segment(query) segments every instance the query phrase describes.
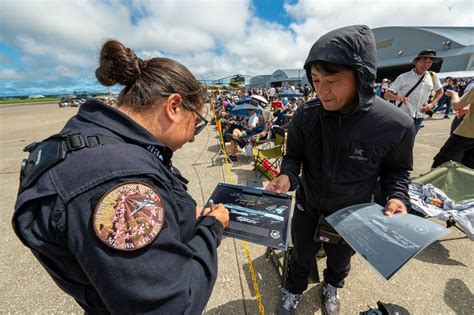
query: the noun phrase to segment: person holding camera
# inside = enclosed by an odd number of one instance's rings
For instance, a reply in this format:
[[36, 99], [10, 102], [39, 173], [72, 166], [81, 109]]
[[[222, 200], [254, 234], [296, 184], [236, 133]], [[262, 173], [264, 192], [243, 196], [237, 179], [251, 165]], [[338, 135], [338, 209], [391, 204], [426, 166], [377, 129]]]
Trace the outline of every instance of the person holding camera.
[[[281, 174], [267, 185], [267, 190], [279, 193], [297, 189], [295, 206], [291, 227], [293, 249], [290, 259], [288, 276], [279, 307], [279, 314], [288, 314], [296, 308], [307, 288], [311, 263], [320, 247], [324, 246], [327, 256], [327, 263], [322, 290], [322, 314], [340, 314], [340, 304], [337, 289], [342, 288], [350, 270], [350, 262], [353, 251], [325, 222], [324, 217], [348, 206], [372, 201], [376, 185], [380, 181], [382, 197], [384, 202], [386, 215], [406, 213], [409, 207], [408, 185], [413, 163], [413, 149], [415, 130], [410, 117], [384, 100], [375, 96], [373, 88], [376, 74], [376, 45], [373, 33], [367, 26], [349, 26], [334, 30], [320, 37], [312, 47], [304, 66], [307, 76], [318, 96], [297, 109], [291, 122], [288, 133], [288, 147], [281, 166]], [[326, 237], [333, 234], [337, 237]]]

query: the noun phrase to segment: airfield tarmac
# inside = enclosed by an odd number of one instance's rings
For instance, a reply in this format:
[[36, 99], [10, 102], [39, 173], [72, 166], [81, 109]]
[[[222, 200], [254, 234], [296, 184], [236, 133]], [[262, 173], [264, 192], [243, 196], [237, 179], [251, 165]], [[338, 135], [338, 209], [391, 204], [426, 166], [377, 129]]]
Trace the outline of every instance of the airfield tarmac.
[[[77, 108], [58, 108], [56, 103], [30, 105], [0, 106], [0, 158], [1, 215], [0, 230], [4, 232], [0, 262], [0, 292], [0, 313], [37, 314], [65, 313], [71, 314], [83, 312], [73, 299], [62, 292], [54, 283], [44, 270], [13, 233], [10, 222], [13, 211], [18, 184], [20, 161], [26, 156], [22, 150], [25, 145], [43, 139], [60, 130], [66, 121], [77, 112]], [[347, 280], [345, 288], [339, 291], [342, 305], [342, 314], [355, 314], [368, 309], [367, 305], [376, 306], [377, 301], [397, 304], [404, 307], [412, 314], [474, 314], [474, 298], [472, 293], [474, 286], [474, 244], [455, 228], [450, 228], [451, 232], [441, 240], [434, 243], [409, 262], [388, 282], [383, 279], [356, 254], [353, 259], [352, 270]], [[196, 139], [174, 155], [173, 162], [190, 182], [189, 191], [201, 207], [205, 202], [217, 183], [221, 181], [245, 184], [249, 178], [255, 178], [250, 159], [241, 154], [238, 162], [231, 165], [230, 178], [224, 164], [219, 161], [216, 166], [211, 166], [211, 158], [218, 149], [216, 132], [213, 126], [208, 126]], [[219, 273], [213, 293], [204, 314], [259, 314], [258, 305], [243, 244], [240, 240], [225, 238], [219, 248]], [[451, 120], [442, 120], [442, 114], [436, 114], [432, 119], [426, 120], [416, 139], [414, 156], [415, 162], [412, 178], [429, 171], [432, 159], [448, 136]], [[274, 314], [280, 298], [279, 278], [274, 268], [264, 254], [266, 248], [248, 243], [251, 260], [256, 273], [258, 286], [266, 314]], [[298, 314], [321, 314], [320, 305], [321, 284], [311, 284], [298, 308]], [[320, 276], [326, 262], [322, 258], [318, 263]]]

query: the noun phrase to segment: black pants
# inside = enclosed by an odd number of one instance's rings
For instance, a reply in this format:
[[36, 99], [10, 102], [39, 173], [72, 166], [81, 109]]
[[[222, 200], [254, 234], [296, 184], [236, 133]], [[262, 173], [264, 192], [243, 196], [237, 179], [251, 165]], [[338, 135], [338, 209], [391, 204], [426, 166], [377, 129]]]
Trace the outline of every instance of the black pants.
[[291, 233], [292, 233], [293, 249], [290, 261], [288, 278], [286, 284], [286, 289], [295, 294], [303, 293], [307, 289], [311, 263], [320, 247], [323, 246], [327, 256], [327, 267], [324, 271], [324, 281], [335, 287], [342, 288], [344, 285], [344, 279], [348, 276], [350, 269], [350, 259], [354, 252], [349, 245], [330, 244], [315, 242], [313, 238], [316, 228], [318, 220], [295, 207], [292, 220]]
[[448, 139], [440, 150], [438, 154], [434, 157], [434, 161], [431, 168], [435, 168], [448, 161], [451, 160], [461, 163], [466, 166], [470, 168], [474, 168], [474, 138], [468, 138], [464, 137], [454, 134], [452, 134]]

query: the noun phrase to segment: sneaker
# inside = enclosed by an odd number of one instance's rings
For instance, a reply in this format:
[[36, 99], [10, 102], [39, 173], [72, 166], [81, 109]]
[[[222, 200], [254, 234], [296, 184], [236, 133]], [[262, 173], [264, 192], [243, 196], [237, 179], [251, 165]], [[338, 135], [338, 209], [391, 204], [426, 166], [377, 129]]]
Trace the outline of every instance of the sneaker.
[[340, 314], [340, 302], [339, 297], [337, 293], [337, 288], [325, 282], [323, 283], [322, 298], [322, 313], [325, 315], [336, 315]]
[[450, 117], [446, 115], [442, 118], [446, 119], [450, 119]]
[[233, 161], [231, 162], [236, 162], [237, 160], [237, 156], [233, 155], [228, 155], [229, 160]]
[[278, 311], [278, 315], [292, 314], [292, 311], [296, 309], [303, 296], [303, 294], [294, 294], [290, 292], [284, 288], [281, 289], [282, 293], [283, 293], [280, 306]]

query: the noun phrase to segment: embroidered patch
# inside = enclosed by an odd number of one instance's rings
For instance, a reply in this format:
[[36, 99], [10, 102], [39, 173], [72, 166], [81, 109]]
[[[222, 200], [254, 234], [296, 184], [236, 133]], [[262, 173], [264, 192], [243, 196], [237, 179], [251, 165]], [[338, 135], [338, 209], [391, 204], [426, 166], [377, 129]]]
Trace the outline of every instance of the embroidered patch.
[[94, 212], [93, 223], [95, 232], [99, 239], [107, 245], [115, 249], [123, 251], [133, 251], [143, 247], [149, 244], [156, 239], [162, 228], [164, 223], [164, 210], [160, 195], [153, 188], [144, 183], [133, 182], [119, 185], [114, 187], [105, 194], [98, 203]]

